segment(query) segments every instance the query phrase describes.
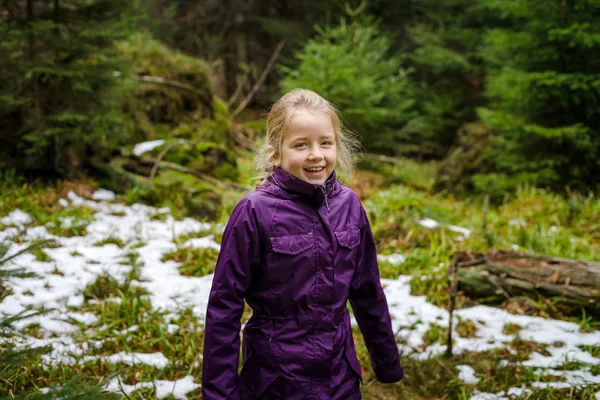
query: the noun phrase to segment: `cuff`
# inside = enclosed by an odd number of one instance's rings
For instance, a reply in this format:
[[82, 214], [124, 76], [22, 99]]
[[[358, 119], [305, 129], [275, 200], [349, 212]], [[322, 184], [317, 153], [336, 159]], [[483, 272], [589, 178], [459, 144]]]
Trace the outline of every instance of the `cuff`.
[[374, 371], [377, 378], [380, 382], [385, 383], [392, 383], [400, 381], [404, 375], [404, 367], [398, 366], [394, 368], [385, 368], [387, 367], [376, 368]]

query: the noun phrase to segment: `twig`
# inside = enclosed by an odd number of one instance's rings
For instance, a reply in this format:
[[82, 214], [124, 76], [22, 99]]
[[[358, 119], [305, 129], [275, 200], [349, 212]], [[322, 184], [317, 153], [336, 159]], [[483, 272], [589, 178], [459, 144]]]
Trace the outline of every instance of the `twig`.
[[[206, 93], [200, 89], [192, 85], [176, 81], [170, 80], [160, 77], [145, 75], [130, 74], [130, 76], [135, 79], [143, 82], [152, 83], [173, 87], [174, 88], [186, 90], [194, 93], [202, 97], [206, 97]], [[118, 77], [122, 75], [119, 71], [114, 71], [113, 74]]]
[[148, 187], [150, 187], [155, 176], [160, 162], [162, 159], [171, 148], [175, 146], [175, 143], [171, 143], [162, 150], [158, 155], [155, 161], [148, 180]]
[[[232, 189], [244, 192], [251, 190], [251, 187], [231, 182], [222, 181], [209, 175], [194, 170], [190, 168], [185, 167], [175, 163], [164, 161], [160, 161], [158, 166], [189, 174], [197, 177], [205, 181], [215, 184], [215, 185], [225, 189]], [[148, 165], [155, 162], [154, 160], [150, 160], [141, 158], [137, 160], [143, 165]]]
[[493, 275], [488, 275], [487, 277], [486, 275], [486, 280], [494, 286], [495, 286], [498, 292], [502, 293], [507, 300], [511, 300], [511, 298], [507, 291], [503, 288], [501, 284], [494, 280], [495, 279], [491, 276]]
[[266, 66], [261, 75], [251, 90], [234, 111], [231, 113], [230, 118], [235, 119], [238, 114], [243, 110], [252, 99], [257, 91], [260, 87], [266, 78], [268, 74], [273, 66], [285, 44], [285, 40], [281, 40], [278, 44]]
[[363, 0], [357, 7], [353, 9], [347, 1], [345, 4], [345, 12], [352, 18], [356, 18], [365, 8], [367, 4], [367, 1]]
[[374, 158], [380, 161], [400, 166], [404, 166], [402, 165], [406, 164], [399, 159], [392, 157], [383, 155], [371, 154], [367, 154], [368, 157]]
[[135, 74], [131, 76], [138, 80], [145, 82], [155, 83], [173, 87], [190, 91], [201, 94], [204, 94], [200, 89], [195, 87], [195, 86], [180, 82], [166, 79], [161, 77], [150, 76], [144, 75], [135, 75]]
[[484, 257], [479, 259], [461, 262], [459, 262], [458, 261], [457, 266], [461, 268], [465, 267], [469, 267], [478, 265], [483, 264], [489, 261], [487, 257]]
[[248, 67], [244, 75], [237, 86], [235, 91], [232, 96], [228, 99], [227, 104], [229, 106], [231, 106], [237, 99], [242, 92], [245, 85], [248, 80], [250, 73], [251, 68], [249, 67]]
[[244, 192], [251, 190], [251, 187], [231, 182], [222, 181], [209, 175], [196, 171], [192, 169], [181, 166], [178, 164], [163, 161], [161, 164], [168, 168], [182, 172], [188, 173], [222, 188], [227, 189], [233, 189]]
[[228, 11], [225, 17], [225, 21], [224, 21], [221, 29], [217, 36], [218, 37], [224, 37], [224, 36], [226, 32], [229, 28], [231, 26], [235, 8], [236, 6], [237, 0], [233, 0], [229, 6], [227, 7]]
[[451, 286], [450, 295], [449, 316], [447, 340], [446, 356], [451, 357], [453, 350], [452, 338], [453, 326], [453, 313], [455, 308], [456, 302], [457, 290], [457, 286], [458, 278], [457, 280], [458, 258], [454, 256], [451, 269]]

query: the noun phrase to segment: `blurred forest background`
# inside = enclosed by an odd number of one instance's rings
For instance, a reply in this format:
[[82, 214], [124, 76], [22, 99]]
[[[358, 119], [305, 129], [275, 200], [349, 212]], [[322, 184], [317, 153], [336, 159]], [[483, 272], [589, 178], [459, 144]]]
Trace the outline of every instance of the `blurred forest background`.
[[[166, 155], [188, 166], [203, 155], [215, 161], [196, 168], [214, 175], [214, 168], [236, 160], [229, 150], [247, 147], [264, 126], [260, 119], [275, 99], [293, 86], [315, 89], [339, 107], [350, 130], [359, 134], [368, 153], [443, 161], [434, 187], [459, 192], [482, 192], [500, 198], [525, 182], [555, 190], [596, 191], [600, 180], [600, 0], [521, 1], [471, 0], [417, 1], [393, 0], [348, 1], [276, 0], [137, 1], [131, 0], [6, 0], [1, 2], [0, 79], [0, 168], [26, 171], [31, 175], [76, 176], [83, 174], [108, 174], [107, 166], [133, 143], [159, 139], [188, 141]], [[236, 181], [235, 168], [221, 168], [220, 178]]]
[[[359, 194], [367, 209], [378, 249], [380, 275], [402, 300], [389, 305], [402, 322], [396, 334], [408, 375], [397, 385], [378, 384], [357, 326], [353, 333], [365, 383], [361, 389], [365, 399], [600, 399], [600, 200], [600, 0], [0, 0], [0, 350], [0, 398], [122, 398], [112, 392], [130, 393], [132, 399], [175, 398], [176, 386], [193, 399], [201, 398], [202, 296], [207, 297], [224, 226], [235, 203], [254, 186], [252, 156], [264, 136], [266, 112], [275, 100], [294, 87], [314, 89], [336, 105], [365, 148], [356, 176], [341, 178]], [[193, 299], [175, 311], [154, 300], [176, 293]], [[494, 306], [468, 314], [482, 304]]]

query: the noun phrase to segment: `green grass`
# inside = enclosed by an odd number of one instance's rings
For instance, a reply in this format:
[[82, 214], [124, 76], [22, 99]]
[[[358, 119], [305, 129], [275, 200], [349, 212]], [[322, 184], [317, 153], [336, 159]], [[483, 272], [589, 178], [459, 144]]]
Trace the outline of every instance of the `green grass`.
[[[200, 376], [201, 366], [198, 357], [202, 353], [203, 331], [198, 318], [190, 309], [184, 309], [174, 314], [166, 311], [153, 309], [147, 291], [139, 286], [139, 270], [136, 258], [131, 256], [132, 270], [120, 279], [106, 275], [102, 275], [84, 289], [84, 304], [80, 307], [71, 308], [71, 311], [90, 312], [100, 318], [94, 326], [85, 327], [73, 336], [76, 342], [82, 344], [100, 340], [100, 347], [89, 349], [86, 355], [97, 356], [99, 359], [71, 364], [49, 365], [41, 364], [30, 367], [26, 377], [16, 372], [11, 383], [11, 389], [23, 391], [49, 386], [53, 382], [63, 382], [80, 374], [88, 378], [93, 383], [98, 383], [105, 377], [118, 374], [124, 383], [130, 384], [161, 379], [171, 380], [180, 379], [188, 375]], [[121, 363], [109, 364], [102, 360], [102, 357], [120, 352], [131, 352], [148, 353], [161, 352], [171, 361], [164, 369], [142, 364], [133, 366]], [[145, 389], [135, 393], [133, 398], [151, 398], [154, 389]], [[39, 333], [39, 325], [28, 325], [26, 332], [33, 335]], [[177, 329], [169, 328], [177, 324]], [[195, 397], [201, 393], [196, 391]], [[121, 301], [111, 301], [116, 298]]]
[[477, 328], [475, 324], [470, 320], [464, 320], [458, 317], [458, 322], [455, 327], [456, 331], [460, 337], [467, 338], [472, 338], [477, 336]]
[[122, 288], [118, 281], [114, 278], [108, 274], [104, 274], [97, 277], [95, 281], [91, 284], [86, 287], [83, 292], [84, 300], [94, 299], [95, 300], [104, 300], [108, 298], [113, 297], [119, 296], [122, 292]]
[[575, 321], [580, 327], [580, 331], [585, 332], [592, 332], [600, 329], [600, 321], [595, 316], [587, 314], [584, 309], [580, 315]]
[[443, 327], [439, 325], [434, 323], [429, 323], [429, 329], [423, 336], [423, 343], [421, 349], [423, 350], [430, 346], [434, 344], [441, 344], [446, 345], [448, 338], [448, 331], [447, 327]]
[[407, 185], [425, 191], [430, 191], [433, 187], [438, 169], [437, 162], [431, 162], [419, 163], [407, 158], [398, 158], [393, 161], [381, 161], [376, 155], [368, 155], [358, 164], [361, 169], [375, 172], [385, 177], [384, 186], [397, 185]]
[[522, 328], [520, 325], [511, 323], [507, 323], [504, 325], [503, 332], [501, 333], [508, 335], [516, 335]]
[[584, 345], [580, 346], [581, 349], [588, 352], [594, 357], [600, 357], [600, 343], [597, 345]]
[[[537, 374], [537, 368], [523, 366], [522, 362], [534, 351], [544, 351], [543, 346], [517, 339], [511, 343], [511, 348], [519, 351], [515, 354], [508, 349], [498, 349], [482, 352], [468, 352], [451, 357], [435, 356], [422, 361], [407, 357], [402, 358], [405, 374], [403, 381], [393, 384], [382, 384], [377, 382], [369, 361], [368, 353], [358, 329], [353, 330], [358, 357], [363, 367], [363, 380], [365, 384], [362, 388], [363, 399], [469, 399], [477, 391], [491, 393], [497, 393], [515, 387], [528, 386], [533, 392], [523, 398], [553, 400], [572, 398], [595, 400], [594, 393], [600, 389], [600, 385], [594, 384], [584, 388], [564, 389], [536, 389], [531, 387], [532, 382], [541, 382], [564, 381], [561, 377]], [[475, 385], [468, 385], [459, 380], [456, 365], [471, 365], [480, 381]], [[445, 328], [435, 327], [430, 342], [437, 343], [445, 340]], [[504, 367], [498, 367], [501, 360], [507, 360], [511, 365]], [[584, 365], [571, 365], [572, 369], [581, 369]]]
[[[382, 277], [395, 279], [400, 273], [413, 276], [411, 284], [413, 294], [423, 294], [436, 305], [447, 306], [449, 281], [447, 270], [456, 251], [482, 252], [497, 248], [510, 250], [516, 245], [520, 250], [552, 256], [593, 261], [600, 261], [600, 234], [597, 229], [600, 212], [600, 202], [596, 197], [571, 194], [568, 199], [536, 188], [526, 186], [497, 206], [490, 206], [486, 219], [486, 232], [483, 231], [483, 202], [482, 198], [459, 199], [442, 194], [432, 195], [409, 186], [389, 186], [373, 195], [365, 201], [379, 253], [388, 254], [399, 253], [405, 256], [406, 261], [397, 267], [383, 261], [380, 266]], [[544, 316], [563, 317], [558, 301], [541, 298], [514, 298], [529, 312]], [[584, 314], [581, 318], [570, 318], [586, 329], [596, 330], [599, 325], [595, 319]], [[419, 219], [431, 218], [442, 224], [439, 228], [432, 230], [419, 225]], [[450, 225], [472, 229], [472, 234], [466, 238], [462, 233], [451, 231]]]
[[199, 277], [214, 273], [215, 265], [217, 259], [218, 253], [217, 251], [211, 248], [204, 248], [182, 247], [173, 252], [164, 254], [162, 261], [174, 261], [180, 263], [179, 270], [182, 275]]
[[111, 237], [106, 237], [108, 238], [102, 240], [95, 243], [94, 246], [103, 246], [107, 244], [113, 244], [117, 245], [121, 249], [125, 247], [125, 243], [119, 238]]
[[44, 262], [49, 262], [53, 260], [45, 253], [43, 249], [39, 248], [36, 248], [32, 253], [35, 257], [37, 261]]
[[[64, 208], [57, 202], [61, 198], [67, 198], [67, 194], [70, 190], [82, 197], [87, 197], [97, 188], [97, 184], [91, 181], [65, 182], [61, 181], [54, 183], [49, 183], [40, 181], [26, 182], [15, 176], [8, 176], [0, 173], [0, 215], [6, 215], [18, 208], [33, 218], [32, 226], [45, 225], [50, 233], [59, 236], [82, 236], [86, 234], [85, 228], [93, 218], [94, 211], [86, 207], [72, 207]], [[0, 230], [4, 228], [0, 223]]]
[[224, 229], [224, 224], [214, 223], [216, 224], [211, 224], [210, 228], [191, 233], [183, 234], [175, 237], [173, 241], [177, 246], [181, 246], [191, 239], [205, 237], [211, 235], [216, 243], [220, 244], [222, 240]]

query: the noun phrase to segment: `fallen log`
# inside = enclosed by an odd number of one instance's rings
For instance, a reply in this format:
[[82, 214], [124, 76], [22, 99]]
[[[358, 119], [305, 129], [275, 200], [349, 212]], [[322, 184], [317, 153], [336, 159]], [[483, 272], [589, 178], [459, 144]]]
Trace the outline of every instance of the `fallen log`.
[[152, 165], [154, 169], [155, 165], [162, 168], [169, 169], [184, 173], [189, 174], [204, 181], [215, 185], [223, 189], [227, 189], [245, 192], [249, 191], [253, 188], [232, 182], [223, 181], [210, 176], [210, 175], [170, 162], [158, 160], [158, 164], [156, 164], [156, 160], [151, 159], [139, 158], [137, 161], [142, 168]]
[[495, 250], [484, 254], [461, 252], [456, 254], [458, 281], [458, 288], [468, 297], [483, 298], [489, 302], [498, 302], [517, 296], [524, 296], [536, 299], [542, 297], [551, 299], [562, 311], [576, 312], [582, 309], [600, 316], [600, 263], [545, 256], [522, 252]]

